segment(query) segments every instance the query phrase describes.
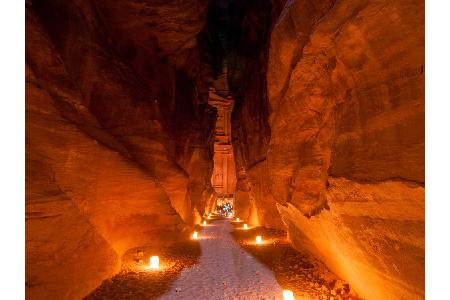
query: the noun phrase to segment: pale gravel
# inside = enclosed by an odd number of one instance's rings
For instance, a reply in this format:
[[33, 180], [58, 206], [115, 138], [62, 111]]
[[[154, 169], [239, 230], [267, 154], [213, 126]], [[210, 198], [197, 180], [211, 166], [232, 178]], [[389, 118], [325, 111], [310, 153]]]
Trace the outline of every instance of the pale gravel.
[[217, 299], [268, 299], [272, 300], [277, 299], [282, 299], [282, 289], [277, 282], [274, 275], [271, 270], [266, 267], [255, 258], [243, 250], [230, 234], [233, 228], [231, 224], [226, 220], [218, 220], [205, 227], [199, 233], [199, 241], [202, 253], [198, 264], [195, 265], [182, 271], [177, 279], [172, 283], [169, 291], [158, 298], [162, 300], [171, 299], [188, 299], [192, 300], [201, 299], [209, 299], [213, 300]]

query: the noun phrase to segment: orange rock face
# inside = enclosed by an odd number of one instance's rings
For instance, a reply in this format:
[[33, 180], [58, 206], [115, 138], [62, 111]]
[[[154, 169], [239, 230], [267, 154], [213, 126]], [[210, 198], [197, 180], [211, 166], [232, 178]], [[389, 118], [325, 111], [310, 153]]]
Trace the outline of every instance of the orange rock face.
[[270, 189], [266, 157], [270, 140], [270, 128], [267, 121], [269, 113], [267, 94], [267, 82], [266, 78], [270, 31], [284, 4], [283, 1], [257, 1], [253, 2], [247, 1], [240, 3], [238, 16], [246, 16], [241, 19], [233, 20], [243, 29], [238, 31], [235, 48], [228, 58], [230, 62], [229, 80], [231, 89], [235, 98], [235, 105], [232, 121], [232, 131], [238, 177], [236, 196], [236, 209], [239, 215], [244, 219], [248, 218], [250, 224], [282, 229], [284, 227], [277, 209], [276, 204]]
[[[179, 238], [185, 228], [198, 220], [212, 191], [209, 182], [212, 166], [212, 140], [214, 112], [206, 106], [199, 106], [195, 83], [202, 80], [202, 71], [205, 67], [191, 57], [199, 56], [194, 38], [203, 26], [206, 6], [176, 5], [171, 8], [169, 4], [152, 5], [155, 20], [172, 20], [170, 24], [155, 25], [158, 30], [143, 30], [149, 24], [138, 24], [149, 19], [145, 11], [140, 9], [141, 17], [123, 7], [127, 2], [42, 1], [27, 1], [26, 31], [26, 167], [26, 292], [29, 299], [80, 299], [110, 276], [119, 271], [121, 255], [131, 248], [150, 244], [158, 246], [170, 243]], [[141, 30], [141, 34], [124, 41], [123, 36], [136, 29]], [[136, 27], [122, 28], [127, 18], [136, 22]], [[157, 45], [144, 43], [157, 40], [161, 31], [165, 33]], [[176, 22], [188, 22], [191, 26], [184, 26], [184, 32], [177, 29], [181, 26]], [[163, 56], [170, 52], [173, 61], [164, 61]], [[179, 49], [179, 53], [173, 53], [173, 48]], [[172, 30], [174, 35], [165, 35]]]
[[[296, 0], [287, 2], [273, 26], [269, 43], [267, 70], [259, 80], [267, 79], [267, 98], [264, 94], [264, 83], [247, 82], [246, 89], [237, 99], [235, 125], [240, 128], [235, 141], [238, 154], [244, 158], [239, 166], [245, 169], [254, 202], [265, 208], [258, 208], [261, 224], [271, 225], [279, 215], [295, 247], [308, 249], [353, 286], [362, 297], [369, 299], [419, 299], [424, 297], [424, 34], [423, 2], [418, 1], [320, 1], [312, 2]], [[258, 61], [245, 63], [249, 73]], [[276, 211], [265, 212], [270, 205], [276, 205]], [[243, 83], [246, 79], [237, 79], [237, 85]], [[258, 194], [258, 184], [263, 188]]]
[[[213, 209], [217, 195], [235, 194], [236, 215], [251, 224], [287, 230], [292, 244], [299, 249], [307, 249], [346, 281], [365, 299], [423, 299], [424, 293], [424, 3], [406, 0], [234, 1], [232, 13], [225, 17], [206, 1], [132, 1], [26, 0], [26, 292], [29, 299], [80, 299], [120, 269], [121, 257], [128, 249], [149, 244], [162, 246], [177, 239], [205, 213]], [[216, 80], [225, 61], [229, 71]]]

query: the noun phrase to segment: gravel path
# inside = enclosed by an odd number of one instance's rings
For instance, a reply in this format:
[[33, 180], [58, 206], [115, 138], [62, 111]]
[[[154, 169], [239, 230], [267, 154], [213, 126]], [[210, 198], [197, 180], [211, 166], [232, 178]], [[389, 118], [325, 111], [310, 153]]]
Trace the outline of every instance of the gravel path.
[[226, 220], [218, 220], [205, 226], [199, 233], [199, 241], [202, 252], [199, 263], [182, 271], [179, 277], [172, 283], [170, 290], [158, 299], [188, 299], [192, 300], [201, 299], [282, 299], [282, 289], [277, 282], [272, 272], [253, 257], [244, 251], [232, 237], [230, 233], [234, 227]]

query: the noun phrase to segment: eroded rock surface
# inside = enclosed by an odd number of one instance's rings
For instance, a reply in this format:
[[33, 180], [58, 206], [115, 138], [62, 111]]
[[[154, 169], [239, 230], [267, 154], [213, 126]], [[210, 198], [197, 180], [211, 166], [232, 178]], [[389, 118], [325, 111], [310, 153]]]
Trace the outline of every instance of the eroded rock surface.
[[130, 248], [171, 243], [188, 227], [200, 221], [200, 216], [214, 209], [215, 199], [210, 181], [213, 162], [214, 126], [218, 115], [207, 103], [209, 88], [226, 62], [228, 66], [228, 81], [234, 100], [231, 131], [236, 165], [236, 214], [250, 224], [285, 230], [295, 248], [309, 250], [366, 299], [420, 299], [424, 297], [424, 6], [422, 1], [391, 0], [294, 1], [276, 0], [232, 1], [227, 16], [220, 13], [227, 1], [191, 1], [27, 0], [26, 5], [26, 156], [27, 296], [31, 299], [79, 299], [120, 269], [120, 256]]
[[200, 101], [198, 87], [202, 81], [206, 81], [208, 66], [200, 64], [196, 35], [204, 25], [207, 1], [200, 1], [194, 5], [189, 1], [170, 4], [156, 0], [151, 3], [108, 1], [58, 1], [36, 0], [26, 2], [26, 61], [27, 65], [26, 110], [26, 253], [27, 265], [26, 276], [27, 296], [31, 299], [80, 299], [104, 280], [120, 270], [120, 256], [131, 248], [151, 244], [156, 247], [175, 241], [185, 228], [197, 222], [211, 191], [209, 180], [211, 171], [214, 112]]
[[260, 225], [280, 229], [284, 228], [273, 197], [269, 189], [267, 162], [266, 158], [270, 139], [270, 127], [267, 120], [270, 112], [267, 95], [267, 80], [266, 75], [270, 36], [270, 31], [278, 17], [285, 1], [277, 1], [261, 0], [240, 2], [236, 9], [239, 13], [233, 15], [232, 22], [243, 29], [235, 31], [234, 46], [227, 59], [230, 61], [229, 82], [236, 100], [233, 116], [233, 127], [232, 131], [238, 177], [236, 197], [236, 208], [243, 218], [247, 218], [252, 225]]
[[[241, 98], [237, 97], [235, 123], [239, 130], [235, 141], [239, 167], [243, 167], [248, 179], [254, 177], [251, 187], [253, 202], [263, 204], [264, 208], [258, 210], [262, 224], [276, 228], [276, 214], [272, 209], [267, 215], [266, 210], [275, 204], [294, 245], [299, 248], [307, 248], [352, 285], [360, 295], [368, 299], [419, 299], [424, 297], [424, 55], [423, 1], [300, 1], [287, 1], [279, 16], [272, 21], [274, 25], [270, 35], [267, 70], [261, 67], [267, 81], [267, 96], [264, 96], [264, 85], [254, 80], [248, 84]], [[265, 189], [261, 194], [254, 193], [259, 183]], [[252, 70], [252, 65], [248, 62], [243, 72]], [[243, 79], [236, 84], [247, 82]]]

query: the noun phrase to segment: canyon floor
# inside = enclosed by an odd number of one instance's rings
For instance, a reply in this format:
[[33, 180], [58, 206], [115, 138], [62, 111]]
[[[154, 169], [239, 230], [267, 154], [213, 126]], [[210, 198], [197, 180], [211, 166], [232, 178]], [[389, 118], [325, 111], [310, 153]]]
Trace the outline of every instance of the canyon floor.
[[[122, 258], [122, 270], [115, 276], [106, 280], [97, 288], [84, 298], [84, 300], [129, 300], [140, 300], [155, 299], [166, 292], [182, 270], [196, 264], [200, 255], [200, 247], [197, 241], [179, 241], [171, 246], [158, 249], [155, 247], [141, 247], [128, 251]], [[158, 254], [160, 261], [160, 270], [148, 270], [149, 256]]]
[[[206, 226], [198, 227], [198, 239], [179, 243], [160, 252], [160, 270], [156, 271], [145, 270], [145, 264], [151, 254], [157, 249], [143, 248], [134, 249], [124, 256], [122, 270], [119, 274], [110, 279], [104, 281], [102, 285], [84, 299], [214, 299], [266, 299], [275, 300], [283, 298], [282, 293], [284, 289], [292, 290], [297, 299], [360, 299], [351, 291], [350, 286], [332, 273], [319, 261], [304, 253], [296, 251], [290, 246], [284, 232], [257, 227], [244, 230], [242, 222], [232, 222], [223, 219], [211, 218]], [[256, 244], [255, 239], [256, 235], [262, 235], [262, 244]]]
[[275, 276], [270, 270], [251, 255], [245, 252], [231, 236], [232, 226], [227, 220], [217, 220], [209, 224], [199, 233], [199, 242], [201, 246], [202, 252], [199, 263], [183, 271], [174, 283], [168, 293], [164, 294], [160, 299], [276, 299], [281, 299], [282, 295], [282, 288], [277, 282]]
[[[351, 288], [349, 284], [328, 270], [328, 268], [320, 261], [313, 257], [305, 251], [294, 250], [288, 240], [285, 231], [269, 229], [262, 227], [250, 227], [244, 231], [242, 223], [232, 222], [234, 230], [231, 234], [244, 250], [252, 255], [265, 266], [273, 272], [277, 281], [284, 289], [288, 289], [292, 291], [297, 299], [307, 300], [314, 299], [345, 300], [354, 300], [361, 299]], [[262, 244], [256, 244], [255, 239], [259, 234], [262, 238]]]

